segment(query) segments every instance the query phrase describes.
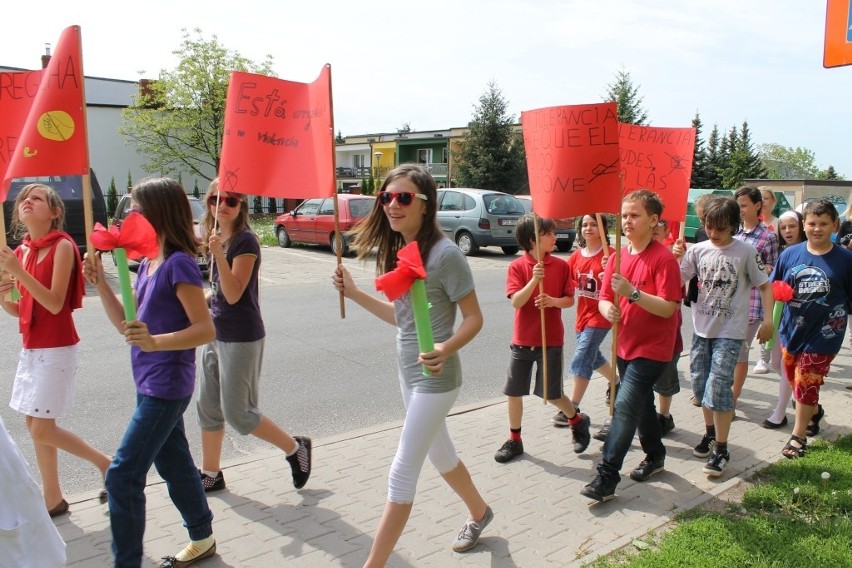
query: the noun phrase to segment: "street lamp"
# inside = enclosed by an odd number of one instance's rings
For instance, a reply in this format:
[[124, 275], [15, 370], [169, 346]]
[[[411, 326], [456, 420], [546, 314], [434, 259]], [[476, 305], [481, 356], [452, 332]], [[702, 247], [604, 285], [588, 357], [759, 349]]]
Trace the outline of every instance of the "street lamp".
[[375, 151], [374, 155], [376, 162], [376, 174], [375, 189], [377, 190], [381, 187], [380, 168], [380, 161], [383, 153], [379, 151]]

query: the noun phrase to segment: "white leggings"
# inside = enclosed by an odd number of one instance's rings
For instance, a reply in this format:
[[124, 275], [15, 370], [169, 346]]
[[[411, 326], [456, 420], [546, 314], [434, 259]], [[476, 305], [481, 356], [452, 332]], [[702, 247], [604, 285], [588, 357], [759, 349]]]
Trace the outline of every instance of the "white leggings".
[[443, 393], [428, 393], [412, 392], [401, 380], [401, 389], [404, 403], [407, 410], [398, 448], [389, 473], [388, 501], [399, 504], [411, 504], [414, 500], [418, 478], [427, 454], [431, 462], [440, 474], [444, 474], [453, 470], [458, 466], [459, 460], [446, 426], [446, 418], [459, 393], [459, 388]]

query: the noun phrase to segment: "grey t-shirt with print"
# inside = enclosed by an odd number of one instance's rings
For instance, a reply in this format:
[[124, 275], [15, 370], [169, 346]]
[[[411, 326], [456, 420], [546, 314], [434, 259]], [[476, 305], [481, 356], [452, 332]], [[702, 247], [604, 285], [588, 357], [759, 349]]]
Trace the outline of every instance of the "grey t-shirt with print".
[[[433, 247], [426, 262], [426, 294], [430, 307], [429, 314], [435, 343], [446, 341], [453, 334], [457, 309], [456, 302], [474, 290], [474, 281], [469, 265], [458, 247], [450, 239], [442, 238]], [[441, 375], [425, 376], [417, 360], [419, 351], [410, 291], [394, 302], [395, 313], [398, 330], [397, 339], [397, 356], [401, 380], [413, 391], [427, 393], [449, 392], [461, 386], [461, 367], [458, 354], [453, 354], [446, 362]]]

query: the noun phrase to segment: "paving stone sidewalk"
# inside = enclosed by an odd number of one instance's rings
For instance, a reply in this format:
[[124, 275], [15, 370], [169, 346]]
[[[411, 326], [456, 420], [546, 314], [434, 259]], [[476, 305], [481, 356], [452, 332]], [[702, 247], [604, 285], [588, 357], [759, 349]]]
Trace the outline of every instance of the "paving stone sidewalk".
[[[497, 464], [492, 457], [507, 436], [505, 398], [455, 410], [447, 422], [458, 450], [495, 514], [478, 547], [466, 554], [453, 553], [449, 546], [466, 518], [466, 511], [429, 464], [424, 467], [412, 516], [388, 565], [395, 567], [520, 567], [581, 566], [667, 524], [674, 515], [713, 499], [763, 467], [782, 458], [780, 452], [792, 429], [793, 410], [788, 411], [789, 426], [774, 431], [759, 426], [776, 401], [778, 374], [748, 376], [730, 441], [731, 462], [723, 476], [712, 480], [701, 472], [704, 460], [693, 457], [692, 448], [704, 434], [701, 412], [689, 403], [688, 355], [680, 358], [682, 392], [674, 397], [672, 410], [677, 428], [665, 438], [668, 454], [665, 470], [643, 484], [632, 481], [627, 475], [643, 456], [636, 440], [627, 456], [615, 500], [593, 505], [578, 492], [592, 478], [602, 444], [594, 440], [585, 454], [573, 454], [570, 430], [553, 428], [550, 420], [556, 409], [533, 398], [525, 398], [524, 433], [525, 455], [507, 464]], [[219, 555], [198, 565], [205, 568], [293, 566], [304, 567], [360, 567], [365, 560], [385, 502], [387, 472], [399, 438], [401, 423], [393, 423], [314, 441], [314, 471], [305, 489], [292, 489], [289, 466], [279, 452], [268, 452], [226, 464], [227, 490], [209, 495]], [[71, 497], [71, 514], [57, 520], [57, 525], [68, 546], [68, 566], [79, 568], [111, 566], [109, 520], [94, 492]], [[146, 566], [159, 566], [161, 556], [175, 553], [185, 545], [187, 534], [160, 478], [153, 474], [147, 492]], [[821, 437], [831, 438], [852, 432], [852, 376], [852, 355], [845, 345], [824, 388], [822, 400], [826, 411]], [[607, 413], [603, 403], [604, 379], [594, 378], [581, 410], [591, 415], [593, 430], [601, 426]]]

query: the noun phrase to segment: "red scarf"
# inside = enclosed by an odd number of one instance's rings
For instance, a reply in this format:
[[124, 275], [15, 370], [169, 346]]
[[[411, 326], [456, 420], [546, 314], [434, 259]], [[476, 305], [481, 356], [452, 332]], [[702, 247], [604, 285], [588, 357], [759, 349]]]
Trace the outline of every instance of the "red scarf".
[[[67, 233], [53, 229], [43, 237], [33, 240], [28, 234], [24, 237], [21, 247], [26, 246], [29, 250], [24, 263], [24, 270], [33, 276], [38, 260], [38, 250], [52, 248], [60, 239], [67, 239], [72, 243], [75, 257], [75, 263], [73, 267], [66, 296], [66, 300], [72, 310], [82, 307], [82, 299], [85, 289], [85, 283], [82, 271], [81, 257], [76, 244]], [[19, 310], [21, 325], [29, 325], [34, 311], [34, 300], [31, 293], [26, 293], [21, 295], [19, 303]]]

